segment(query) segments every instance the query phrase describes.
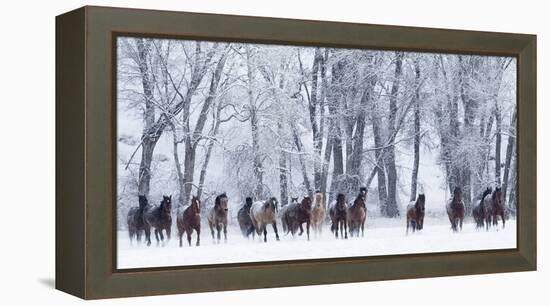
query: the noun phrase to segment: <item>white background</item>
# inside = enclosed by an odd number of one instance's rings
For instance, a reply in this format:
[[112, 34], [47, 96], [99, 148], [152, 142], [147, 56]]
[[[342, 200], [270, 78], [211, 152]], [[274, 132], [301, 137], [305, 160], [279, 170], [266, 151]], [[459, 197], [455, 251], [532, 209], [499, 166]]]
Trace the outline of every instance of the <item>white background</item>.
[[[543, 85], [549, 83], [550, 25], [548, 11], [543, 1], [472, 1], [468, 0], [442, 1], [353, 1], [349, 0], [317, 1], [282, 0], [270, 1], [237, 0], [151, 1], [1, 1], [0, 18], [0, 128], [1, 133], [0, 168], [0, 252], [0, 305], [76, 305], [84, 302], [54, 289], [54, 156], [55, 30], [54, 16], [86, 4], [278, 17], [463, 29], [476, 30], [529, 33], [538, 35], [538, 199], [538, 272], [517, 273], [319, 286], [136, 298], [95, 301], [87, 304], [100, 305], [248, 305], [280, 305], [302, 303], [317, 305], [343, 305], [349, 303], [364, 305], [500, 305], [546, 305], [550, 302], [549, 237], [548, 203], [544, 202], [542, 194], [549, 178], [549, 161], [548, 135], [550, 128], [549, 89]], [[16, 211], [24, 213], [26, 217], [20, 219], [14, 218]]]

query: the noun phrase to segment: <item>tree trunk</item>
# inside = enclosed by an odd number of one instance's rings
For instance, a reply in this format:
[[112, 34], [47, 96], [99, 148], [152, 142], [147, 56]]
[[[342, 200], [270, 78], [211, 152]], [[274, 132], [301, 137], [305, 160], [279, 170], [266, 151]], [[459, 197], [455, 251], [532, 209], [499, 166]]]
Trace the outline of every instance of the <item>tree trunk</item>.
[[[388, 197], [387, 196], [386, 215], [389, 217], [394, 217], [399, 216], [399, 211], [397, 203], [397, 177], [395, 157], [395, 146], [390, 146], [385, 149], [385, 163], [387, 174], [387, 181], [388, 187], [387, 191]], [[391, 93], [389, 100], [388, 135], [395, 135], [395, 125], [397, 113], [397, 97], [399, 92], [401, 73], [402, 75], [402, 61], [404, 56], [404, 52], [396, 52], [395, 67], [394, 80], [392, 84]]]
[[501, 136], [502, 122], [502, 118], [498, 104], [498, 103], [495, 99], [495, 114], [496, 128], [495, 161], [495, 180], [498, 186], [501, 184]]
[[[287, 164], [287, 157], [282, 147], [279, 151], [279, 173], [280, 195], [281, 206], [286, 206], [288, 203], [288, 187]], [[280, 135], [283, 129], [282, 124], [278, 121], [278, 129]]]
[[511, 176], [509, 185], [510, 193], [508, 202], [508, 206], [509, 208], [513, 208], [513, 213], [517, 214], [517, 177], [517, 153], [512, 155], [511, 168]]
[[343, 73], [344, 63], [341, 61], [336, 63], [332, 66], [331, 87], [328, 96], [329, 96], [328, 107], [331, 125], [331, 130], [329, 133], [333, 159], [333, 168], [331, 180], [331, 185], [328, 199], [330, 204], [333, 200], [337, 192], [339, 192], [339, 182], [344, 172], [344, 166], [343, 145], [341, 124], [342, 118], [341, 114], [337, 111], [340, 109], [341, 97], [341, 85]]
[[313, 166], [314, 164], [314, 187], [316, 190], [320, 190], [321, 178], [321, 165], [320, 161], [321, 159], [322, 139], [320, 130], [317, 122], [318, 118], [317, 112], [319, 107], [318, 90], [319, 69], [323, 60], [323, 57], [320, 48], [316, 48], [315, 51], [312, 67], [311, 86], [311, 91], [309, 105], [309, 109], [310, 121], [312, 130], [314, 153]]
[[412, 170], [410, 201], [414, 201], [416, 199], [417, 189], [418, 174], [419, 170], [420, 148], [420, 119], [421, 115], [420, 104], [420, 88], [419, 84], [420, 80], [420, 70], [418, 58], [414, 60], [415, 74], [415, 80], [416, 86], [414, 98], [414, 145], [413, 143], [414, 150], [414, 158]]
[[144, 121], [145, 125], [143, 130], [142, 141], [142, 154], [139, 171], [138, 190], [139, 195], [149, 196], [149, 192], [151, 176], [150, 170], [154, 148], [158, 139], [153, 137], [150, 137], [149, 132], [155, 121], [155, 114], [153, 92], [153, 85], [150, 76], [150, 69], [148, 64], [149, 56], [149, 48], [150, 42], [145, 39], [137, 39], [136, 44], [137, 44], [139, 63], [139, 67], [145, 101]]
[[291, 123], [291, 126], [293, 137], [294, 142], [297, 150], [302, 172], [303, 180], [306, 191], [308, 195], [313, 195], [313, 190], [311, 189], [311, 185], [308, 176], [307, 168], [305, 160], [303, 154], [303, 147], [302, 143], [298, 134], [297, 128], [294, 123]]
[[512, 155], [514, 154], [516, 141], [516, 131], [517, 111], [514, 111], [514, 114], [512, 116], [509, 129], [508, 141], [506, 151], [505, 164], [503, 181], [502, 190], [503, 198], [506, 204], [508, 186], [509, 184], [509, 177]]
[[380, 122], [379, 114], [374, 114], [372, 120], [374, 138], [375, 152], [377, 184], [378, 184], [378, 195], [380, 211], [383, 216], [387, 216], [387, 194], [386, 187], [385, 172], [384, 165], [382, 159], [382, 149], [377, 149], [383, 147], [383, 143], [380, 128], [381, 123]]
[[184, 186], [184, 178], [181, 167], [178, 150], [178, 143], [175, 126], [172, 122], [171, 124], [173, 139], [173, 153], [176, 170], [177, 175], [178, 179], [179, 194], [178, 197], [178, 207], [183, 207], [184, 203], [184, 194], [185, 194], [183, 186]]

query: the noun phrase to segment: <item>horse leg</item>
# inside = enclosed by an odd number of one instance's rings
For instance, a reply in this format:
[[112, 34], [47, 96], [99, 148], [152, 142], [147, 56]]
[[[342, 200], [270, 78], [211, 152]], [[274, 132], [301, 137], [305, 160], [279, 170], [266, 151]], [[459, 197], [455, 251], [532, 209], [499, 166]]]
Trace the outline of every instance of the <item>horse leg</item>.
[[196, 246], [199, 246], [200, 244], [200, 226], [196, 228], [197, 235], [197, 239]]
[[155, 228], [154, 230], [155, 238], [158, 246], [159, 242], [159, 230]]
[[364, 228], [365, 220], [363, 220], [363, 222], [361, 224], [361, 236], [364, 237]]
[[223, 223], [223, 227], [224, 239], [225, 244], [227, 241], [227, 223]]
[[307, 239], [309, 242], [310, 238], [310, 221], [307, 221], [306, 224], [306, 229]]
[[160, 238], [163, 243], [164, 240], [163, 229], [162, 228], [158, 230], [160, 237]]
[[147, 246], [150, 246], [151, 245], [151, 241], [150, 236], [151, 236], [150, 227], [146, 227], [144, 230], [147, 244]]
[[264, 236], [264, 242], [267, 242], [267, 231], [265, 223], [262, 227]]
[[338, 240], [338, 232], [340, 224], [339, 220], [338, 222], [337, 220], [336, 224], [332, 224], [332, 228], [334, 233], [335, 233], [335, 236]]
[[280, 241], [280, 240], [277, 227], [276, 221], [275, 220], [272, 224], [274, 232], [275, 232], [276, 240], [279, 241]]
[[406, 235], [408, 235], [409, 231], [410, 221], [407, 217], [406, 226]]
[[129, 236], [130, 244], [133, 245], [133, 241], [134, 231], [131, 229], [128, 230]]
[[166, 230], [167, 241], [168, 240], [172, 239], [171, 238], [171, 229], [169, 225], [165, 230]]
[[462, 231], [463, 223], [463, 218], [464, 217], [460, 218], [460, 231]]
[[348, 235], [347, 222], [343, 222], [344, 230], [344, 239], [347, 239], [348, 237]]
[[183, 232], [179, 232], [178, 230], [179, 242], [179, 246], [182, 247], [183, 240], [182, 242], [182, 240]]
[[210, 222], [208, 222], [211, 233], [212, 239], [215, 244], [215, 238], [214, 227], [213, 223], [209, 221]]
[[222, 231], [220, 224], [216, 224], [217, 238], [217, 242], [219, 245], [221, 238], [221, 229]]
[[192, 229], [190, 229], [186, 231], [187, 241], [188, 241], [188, 245], [191, 246], [191, 239]]
[[501, 214], [501, 216], [503, 224], [503, 228], [505, 228], [505, 215], [503, 211]]

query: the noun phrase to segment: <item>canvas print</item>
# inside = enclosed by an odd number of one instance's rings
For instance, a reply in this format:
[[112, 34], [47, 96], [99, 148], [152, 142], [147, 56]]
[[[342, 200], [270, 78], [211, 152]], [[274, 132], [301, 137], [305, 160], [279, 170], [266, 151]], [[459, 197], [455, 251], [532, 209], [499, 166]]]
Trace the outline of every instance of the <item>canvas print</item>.
[[483, 250], [516, 248], [517, 180], [516, 128], [517, 122], [516, 57], [284, 45], [118, 36], [116, 40], [117, 201], [116, 214], [116, 265], [118, 269], [205, 265]]

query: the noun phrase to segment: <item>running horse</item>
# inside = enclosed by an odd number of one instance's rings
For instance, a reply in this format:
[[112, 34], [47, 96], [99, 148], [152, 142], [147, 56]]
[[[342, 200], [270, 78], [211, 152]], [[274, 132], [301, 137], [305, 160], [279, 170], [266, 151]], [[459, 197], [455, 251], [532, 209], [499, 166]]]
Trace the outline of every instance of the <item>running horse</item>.
[[474, 220], [476, 224], [476, 230], [484, 227], [485, 226], [487, 230], [489, 226], [488, 218], [488, 214], [490, 213], [490, 208], [491, 204], [488, 200], [487, 196], [492, 193], [492, 188], [488, 187], [483, 193], [480, 202], [473, 208], [472, 213]]
[[505, 228], [505, 219], [506, 221], [505, 215], [506, 211], [502, 195], [502, 192], [501, 187], [497, 187], [492, 194], [491, 203], [492, 205], [490, 210], [492, 221], [492, 225], [497, 227], [498, 223], [498, 217], [501, 217], [503, 224], [503, 228]]
[[325, 194], [320, 192], [317, 192], [314, 197], [314, 203], [312, 208], [311, 217], [311, 223], [313, 232], [316, 236], [322, 233], [322, 228], [326, 213]]
[[[226, 193], [222, 193], [215, 198], [215, 205], [209, 211], [207, 217], [209, 226], [211, 231], [212, 239], [215, 243], [220, 243], [222, 228], [224, 235], [224, 242], [227, 242], [227, 234], [228, 212], [228, 198]], [[214, 228], [218, 233], [215, 239], [215, 235]]]
[[[154, 207], [144, 212], [144, 216], [145, 222], [151, 227], [149, 228], [154, 228], [155, 237], [158, 245], [161, 241], [164, 242], [163, 230], [166, 231], [167, 240], [169, 240], [171, 235], [172, 218], [171, 214], [171, 210], [172, 196], [168, 196], [164, 195], [160, 205]], [[146, 231], [146, 238], [149, 245], [150, 243], [150, 232], [148, 235]]]
[[179, 239], [179, 246], [182, 247], [182, 237], [184, 233], [187, 235], [187, 240], [190, 247], [191, 245], [191, 237], [193, 230], [197, 232], [197, 237], [196, 246], [200, 246], [200, 219], [200, 201], [197, 196], [193, 196], [190, 204], [182, 213], [177, 215], [177, 224]]
[[416, 201], [412, 202], [407, 206], [406, 221], [406, 231], [407, 235], [411, 226], [413, 233], [417, 230], [421, 230], [423, 228], [423, 224], [425, 213], [425, 194], [419, 194]]
[[340, 236], [343, 236], [344, 239], [347, 239], [347, 229], [348, 213], [348, 209], [346, 203], [345, 194], [339, 193], [336, 198], [336, 202], [330, 207], [329, 211], [329, 215], [332, 223], [331, 226], [331, 230], [335, 235], [337, 239], [339, 235], [338, 232], [340, 229]]
[[367, 214], [366, 205], [367, 188], [361, 187], [358, 195], [351, 206], [348, 209], [348, 216], [349, 232], [350, 236], [354, 236], [359, 237], [359, 230], [361, 230], [361, 236], [364, 236], [364, 226]]
[[463, 219], [464, 221], [465, 208], [464, 204], [462, 200], [462, 193], [460, 187], [455, 187], [453, 191], [453, 197], [448, 201], [446, 205], [446, 209], [451, 225], [452, 230], [455, 232], [459, 231], [459, 226], [462, 231]]
[[309, 233], [310, 231], [312, 202], [310, 197], [306, 196], [299, 204], [292, 204], [285, 206], [284, 211], [281, 212], [281, 221], [283, 228], [283, 232], [290, 233], [294, 236], [298, 230], [300, 230], [299, 235], [302, 235], [304, 231], [302, 224], [306, 223], [307, 240], [311, 239]]

